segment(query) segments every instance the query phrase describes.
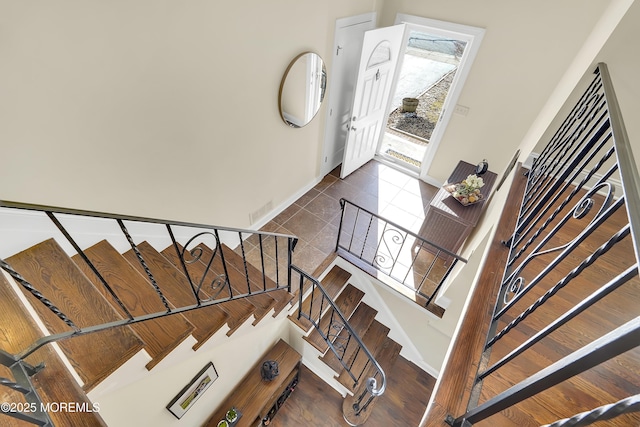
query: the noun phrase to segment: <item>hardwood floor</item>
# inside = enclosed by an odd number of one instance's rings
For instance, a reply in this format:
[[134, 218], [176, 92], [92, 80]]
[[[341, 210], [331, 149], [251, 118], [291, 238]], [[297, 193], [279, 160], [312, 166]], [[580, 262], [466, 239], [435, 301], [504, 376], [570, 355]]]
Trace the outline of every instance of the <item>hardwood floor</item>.
[[[577, 275], [575, 269], [617, 231], [627, 221], [625, 209], [620, 209], [606, 224], [582, 243], [543, 277], [537, 275], [558, 255], [557, 251], [533, 259], [518, 275], [525, 278], [525, 286], [533, 283], [537, 284], [506, 312], [498, 325], [499, 331], [527, 310], [530, 314], [506, 333], [494, 346], [488, 359], [489, 365], [494, 363], [533, 336], [540, 330], [571, 309], [634, 262], [633, 247], [628, 236]], [[474, 425], [481, 426], [536, 426], [553, 422], [640, 393], [640, 346], [625, 353], [519, 403]], [[484, 402], [628, 321], [640, 315], [640, 280], [636, 276], [575, 317], [483, 380], [479, 403]], [[448, 414], [458, 416], [465, 412], [473, 376], [475, 375], [489, 320], [501, 281], [508, 249], [500, 244], [514, 228], [515, 214], [507, 206], [489, 256], [490, 261], [484, 268], [459, 336], [455, 343], [451, 358], [445, 368], [425, 425], [430, 426], [445, 426], [443, 419]], [[569, 241], [579, 234], [578, 219], [572, 218], [544, 249]], [[636, 412], [598, 423], [593, 426], [640, 426], [640, 413]], [[513, 191], [524, 191], [524, 179], [518, 179]], [[588, 223], [598, 209], [594, 208], [590, 216], [581, 221]], [[544, 295], [549, 300], [538, 305]], [[569, 275], [574, 275], [571, 281], [564, 278]]]
[[271, 423], [271, 427], [309, 426], [322, 425], [328, 427], [339, 427], [347, 425], [342, 416], [342, 396], [302, 364], [300, 375], [300, 382], [290, 397], [276, 415]]
[[[375, 405], [366, 426], [404, 426], [411, 427], [419, 425], [436, 380], [404, 358], [399, 357], [394, 364], [392, 371], [388, 373], [389, 383], [385, 393]], [[277, 414], [270, 425], [274, 427], [310, 426], [336, 427], [348, 426], [342, 415], [342, 396], [303, 365], [300, 374], [300, 382], [291, 396]]]

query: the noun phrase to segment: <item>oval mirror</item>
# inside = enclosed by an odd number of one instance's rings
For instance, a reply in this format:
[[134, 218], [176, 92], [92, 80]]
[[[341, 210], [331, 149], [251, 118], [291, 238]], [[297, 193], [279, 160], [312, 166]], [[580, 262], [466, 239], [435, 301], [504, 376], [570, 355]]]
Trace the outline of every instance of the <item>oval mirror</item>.
[[326, 86], [326, 72], [324, 62], [320, 56], [311, 52], [304, 52], [294, 58], [285, 71], [280, 87], [278, 99], [280, 115], [285, 123], [291, 127], [300, 128], [309, 123], [317, 113], [324, 97]]

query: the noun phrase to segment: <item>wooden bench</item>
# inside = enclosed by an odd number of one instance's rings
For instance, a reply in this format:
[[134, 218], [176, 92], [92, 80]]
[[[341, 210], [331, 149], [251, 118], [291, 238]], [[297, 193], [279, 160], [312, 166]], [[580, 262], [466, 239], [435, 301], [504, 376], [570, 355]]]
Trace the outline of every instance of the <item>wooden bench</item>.
[[[223, 420], [228, 409], [234, 408], [239, 412], [240, 416], [237, 422], [232, 426], [237, 427], [249, 426], [253, 427], [261, 425], [263, 419], [272, 418], [291, 392], [298, 380], [301, 358], [300, 354], [281, 339], [271, 349], [266, 352], [248, 372], [238, 385], [227, 397], [211, 416], [203, 426], [208, 427], [216, 427], [219, 421]], [[263, 362], [268, 360], [274, 360], [278, 362], [279, 368], [279, 374], [273, 381], [264, 381], [261, 377], [260, 368]]]

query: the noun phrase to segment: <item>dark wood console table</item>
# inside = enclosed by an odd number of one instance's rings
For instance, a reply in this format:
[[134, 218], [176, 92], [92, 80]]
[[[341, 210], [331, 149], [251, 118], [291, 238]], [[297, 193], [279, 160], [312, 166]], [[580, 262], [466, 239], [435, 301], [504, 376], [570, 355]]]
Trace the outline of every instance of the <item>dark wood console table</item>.
[[[472, 205], [464, 206], [452, 197], [450, 193], [443, 188], [438, 191], [431, 201], [424, 221], [420, 231], [421, 236], [431, 242], [451, 252], [456, 254], [477, 223], [485, 207], [486, 202], [490, 195], [498, 175], [490, 170], [481, 175], [485, 184], [482, 188], [483, 200]], [[453, 184], [461, 181], [471, 174], [475, 173], [476, 166], [464, 161], [460, 161], [445, 184]]]
[[[282, 340], [279, 340], [271, 349], [267, 351], [259, 361], [251, 368], [238, 385], [227, 397], [211, 416], [203, 426], [208, 427], [216, 427], [219, 421], [225, 418], [226, 412], [233, 407], [242, 415], [233, 427], [253, 427], [262, 425], [262, 420], [266, 417], [271, 418], [284, 402], [291, 392], [298, 379], [301, 357], [299, 353]], [[278, 362], [279, 368], [279, 374], [273, 381], [263, 381], [261, 377], [260, 368], [263, 362], [268, 360], [274, 360]]]

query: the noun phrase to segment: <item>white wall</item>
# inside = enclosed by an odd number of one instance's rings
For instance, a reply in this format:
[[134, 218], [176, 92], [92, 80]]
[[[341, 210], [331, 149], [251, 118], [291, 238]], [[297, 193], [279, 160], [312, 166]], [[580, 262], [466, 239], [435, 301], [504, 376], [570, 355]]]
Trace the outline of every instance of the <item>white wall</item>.
[[[128, 427], [148, 427], [195, 426], [202, 425], [263, 354], [280, 338], [287, 340], [288, 336], [289, 321], [283, 315], [277, 319], [264, 322], [255, 327], [245, 325], [230, 337], [224, 337], [215, 345], [206, 344], [190, 357], [169, 367], [148, 372], [145, 378], [127, 386], [119, 388], [113, 392], [90, 396], [93, 403], [99, 404], [101, 416], [109, 426]], [[175, 418], [165, 407], [175, 396], [208, 362], [213, 362], [219, 377], [180, 420]]]
[[429, 174], [443, 181], [460, 158], [473, 162], [487, 158], [493, 171], [502, 171], [593, 28], [611, 7], [628, 4], [631, 0], [517, 2], [497, 0], [470, 3], [463, 0], [442, 1], [372, 0], [313, 2], [288, 0], [227, 2], [147, 0], [96, 2], [69, 0], [49, 2], [1, 0], [0, 27], [4, 36], [0, 49], [0, 145], [4, 161], [0, 173], [0, 199], [234, 226], [249, 226], [249, 214], [271, 202], [275, 208], [318, 178], [326, 110], [324, 106], [311, 124], [302, 129], [291, 129], [281, 122], [277, 109], [277, 94], [282, 74], [290, 60], [305, 49], [317, 52], [327, 61], [330, 86], [334, 19], [380, 9], [380, 25], [391, 25], [399, 12], [486, 28], [485, 38], [458, 102], [470, 108], [468, 116], [453, 116]]
[[335, 18], [374, 11], [376, 0], [311, 2], [294, 0], [218, 2], [199, 0], [180, 2], [165, 0], [98, 1], [64, 0], [53, 2], [1, 0], [0, 87], [0, 148], [2, 155], [0, 199], [240, 227], [249, 225], [249, 214], [271, 201], [275, 207], [315, 179], [319, 171], [324, 109], [309, 126], [296, 130], [284, 125], [277, 110], [278, 87], [287, 65], [300, 51], [313, 50], [325, 58], [330, 56]]

